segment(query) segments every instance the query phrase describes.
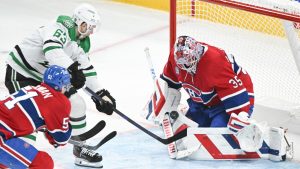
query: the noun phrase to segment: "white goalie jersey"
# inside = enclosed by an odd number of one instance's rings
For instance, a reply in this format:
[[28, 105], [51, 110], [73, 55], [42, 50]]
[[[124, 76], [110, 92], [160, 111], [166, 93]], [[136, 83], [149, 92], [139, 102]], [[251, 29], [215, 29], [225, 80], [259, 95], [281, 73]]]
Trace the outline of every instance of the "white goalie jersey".
[[11, 66], [15, 70], [21, 74], [26, 77], [32, 78], [38, 81], [42, 81], [42, 75], [45, 70], [48, 66], [53, 64], [68, 68], [73, 62], [78, 61], [80, 65], [79, 69], [82, 69], [86, 77], [86, 85], [94, 91], [98, 91], [102, 88], [97, 79], [97, 74], [89, 59], [88, 53], [90, 49], [90, 41], [89, 36], [81, 40], [76, 38], [76, 29], [74, 21], [70, 17], [66, 16], [59, 16], [56, 21], [49, 25], [40, 27], [27, 37], [19, 44], [15, 46], [13, 50], [9, 54], [7, 60], [7, 64]]

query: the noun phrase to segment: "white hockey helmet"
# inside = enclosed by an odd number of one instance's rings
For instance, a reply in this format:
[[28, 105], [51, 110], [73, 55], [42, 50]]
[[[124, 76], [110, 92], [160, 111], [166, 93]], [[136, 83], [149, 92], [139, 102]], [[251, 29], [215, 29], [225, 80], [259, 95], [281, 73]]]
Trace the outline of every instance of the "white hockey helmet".
[[[81, 35], [85, 35], [98, 28], [100, 24], [100, 18], [98, 13], [94, 7], [89, 4], [84, 3], [80, 5], [74, 10], [73, 17], [74, 22], [78, 25], [78, 30]], [[79, 27], [82, 23], [86, 23], [87, 25], [87, 31], [85, 32], [81, 32], [79, 28]]]
[[179, 36], [176, 41], [174, 47], [174, 58], [178, 67], [181, 69], [185, 70], [190, 73], [194, 73], [196, 72], [197, 64], [201, 57], [203, 53], [204, 47], [193, 38], [188, 36]]

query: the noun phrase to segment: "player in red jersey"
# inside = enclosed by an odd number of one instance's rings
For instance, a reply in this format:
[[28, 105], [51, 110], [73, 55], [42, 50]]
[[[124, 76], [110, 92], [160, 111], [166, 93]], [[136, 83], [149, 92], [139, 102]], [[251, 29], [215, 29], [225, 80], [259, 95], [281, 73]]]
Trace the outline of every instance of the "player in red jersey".
[[[170, 54], [167, 62], [161, 75], [161, 79], [167, 82], [168, 88], [177, 89], [184, 88], [190, 97], [187, 101], [189, 106], [186, 116], [196, 122], [197, 122], [199, 127], [226, 127], [232, 113], [237, 116], [242, 119], [250, 117], [253, 110], [254, 100], [253, 84], [249, 75], [244, 69], [237, 64], [232, 54], [228, 54], [223, 50], [205, 43], [196, 41], [194, 38], [187, 36], [178, 37], [173, 49]], [[231, 126], [230, 129], [236, 132], [240, 129], [240, 126]]]
[[[262, 149], [269, 153], [268, 158], [275, 161], [281, 161], [285, 159], [287, 150], [284, 135], [284, 130], [277, 127], [271, 127], [261, 124], [250, 118], [254, 107], [254, 98], [253, 85], [249, 74], [241, 67], [237, 64], [233, 55], [227, 53], [221, 49], [202, 42], [196, 41], [194, 38], [187, 36], [178, 37], [166, 63], [162, 75], [155, 82], [155, 91], [151, 100], [148, 105], [149, 109], [146, 119], [151, 119], [155, 122], [161, 124], [166, 137], [175, 135], [181, 130], [189, 128], [187, 136], [180, 140], [168, 145], [169, 155], [172, 158], [183, 158], [192, 155], [192, 160], [195, 156], [195, 152], [198, 159], [208, 159], [206, 152], [214, 145], [213, 149], [221, 152], [220, 148], [224, 145], [224, 153], [233, 147], [230, 143], [238, 141], [238, 148], [246, 152], [256, 152]], [[179, 89], [184, 88], [189, 95], [187, 111], [181, 111], [178, 107], [181, 97]], [[210, 140], [208, 136], [204, 136], [213, 133], [215, 130], [217, 135], [221, 135], [224, 140], [220, 139], [216, 140], [217, 144]], [[214, 156], [218, 153], [212, 151], [210, 155]], [[219, 153], [218, 158], [223, 158], [223, 154]], [[236, 159], [241, 158], [235, 155], [232, 156]], [[275, 150], [280, 153], [271, 153]], [[198, 133], [202, 136], [198, 137]], [[205, 144], [209, 142], [213, 144]]]
[[69, 99], [63, 94], [71, 88], [70, 75], [66, 69], [58, 66], [52, 65], [44, 73], [43, 83], [37, 86], [28, 86], [10, 95], [0, 102], [0, 166], [5, 166], [9, 168], [18, 169], [28, 168], [35, 169], [52, 169], [54, 166], [54, 162], [47, 152], [38, 151], [35, 147], [19, 138], [38, 131], [41, 129], [46, 129], [45, 136], [54, 147], [65, 145], [71, 137], [71, 129], [69, 123], [69, 117], [71, 108]]

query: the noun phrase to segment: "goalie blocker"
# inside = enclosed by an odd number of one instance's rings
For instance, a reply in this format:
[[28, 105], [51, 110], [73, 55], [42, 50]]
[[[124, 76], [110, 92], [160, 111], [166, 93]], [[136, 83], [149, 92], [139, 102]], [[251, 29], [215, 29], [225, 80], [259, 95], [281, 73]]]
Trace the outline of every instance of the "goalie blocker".
[[[161, 79], [155, 79], [155, 91], [144, 109], [142, 116], [157, 125], [161, 125], [167, 138], [174, 135], [180, 131], [187, 128], [188, 133], [187, 137], [184, 138], [168, 145], [168, 150], [170, 158], [178, 159], [188, 157], [189, 159], [200, 160], [234, 160], [257, 159], [269, 159], [273, 161], [283, 161], [286, 159], [287, 149], [292, 151], [290, 145], [286, 142], [283, 128], [274, 127], [270, 127], [256, 123], [255, 121], [246, 122], [246, 125], [242, 125], [238, 132], [233, 132], [231, 127], [213, 128], [202, 128], [198, 127], [198, 124], [187, 118], [182, 112], [178, 113], [177, 110], [183, 109], [178, 107], [181, 96], [179, 91], [168, 87], [167, 83]], [[243, 119], [233, 115], [230, 120], [231, 123], [243, 124]], [[167, 127], [170, 125], [171, 129]]]

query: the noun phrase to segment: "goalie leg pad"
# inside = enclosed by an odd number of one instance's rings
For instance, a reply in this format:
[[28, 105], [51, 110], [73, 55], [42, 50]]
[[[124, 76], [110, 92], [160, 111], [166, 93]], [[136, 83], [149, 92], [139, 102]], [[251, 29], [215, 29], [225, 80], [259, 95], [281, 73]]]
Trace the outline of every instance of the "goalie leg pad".
[[[200, 150], [199, 149], [201, 145], [200, 143], [194, 135], [187, 135], [187, 137], [185, 137], [177, 141], [176, 140], [176, 144], [177, 150], [176, 159], [179, 159], [184, 158], [189, 156], [198, 150]], [[198, 127], [198, 124], [185, 116], [181, 113], [175, 112], [179, 115], [178, 116], [174, 122], [172, 127], [175, 132], [175, 134], [188, 127]]]
[[[172, 127], [170, 118], [169, 113], [166, 113], [164, 116], [162, 123], [162, 126], [161, 124], [165, 137], [167, 138], [169, 138], [175, 135], [174, 134]], [[177, 148], [175, 142], [171, 142], [173, 143], [168, 144], [168, 149], [169, 157], [173, 159], [174, 158], [176, 158], [177, 152]]]

